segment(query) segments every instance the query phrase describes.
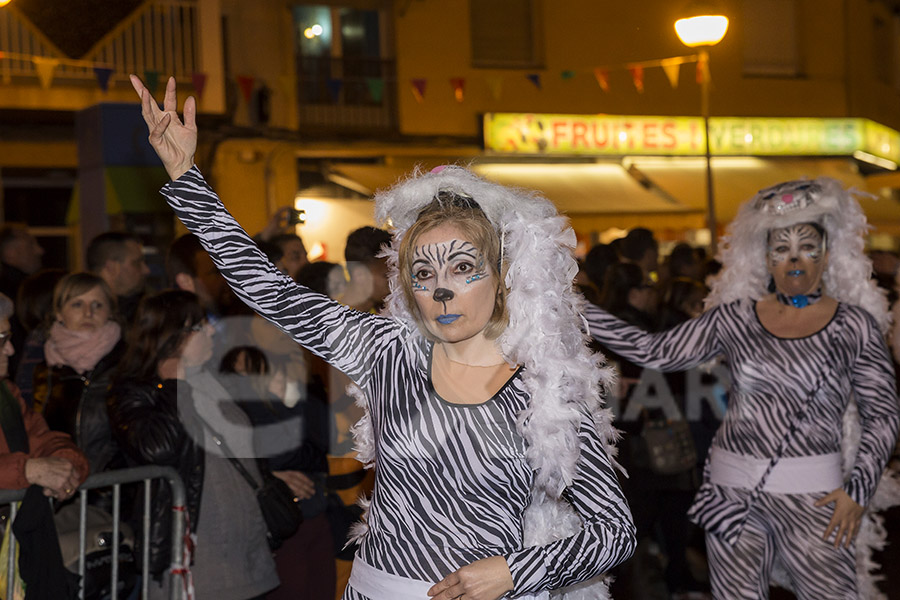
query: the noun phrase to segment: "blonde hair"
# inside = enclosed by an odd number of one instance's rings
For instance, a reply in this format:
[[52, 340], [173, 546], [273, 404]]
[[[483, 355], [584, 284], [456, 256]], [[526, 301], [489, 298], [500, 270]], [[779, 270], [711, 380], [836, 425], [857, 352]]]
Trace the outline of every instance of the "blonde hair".
[[421, 211], [417, 219], [409, 229], [401, 242], [398, 254], [399, 280], [408, 310], [424, 335], [432, 341], [436, 341], [422, 321], [421, 315], [416, 303], [412, 283], [412, 262], [417, 240], [422, 235], [442, 225], [453, 225], [460, 229], [465, 238], [483, 253], [486, 267], [497, 282], [494, 310], [484, 330], [487, 339], [495, 339], [503, 333], [509, 320], [506, 304], [507, 289], [503, 283], [506, 269], [501, 260], [501, 243], [498, 234], [482, 210], [470, 199], [448, 192], [439, 192], [432, 202]]
[[81, 272], [67, 275], [55, 285], [53, 297], [52, 312], [49, 316], [49, 322], [51, 323], [69, 300], [86, 293], [95, 288], [100, 288], [106, 298], [110, 311], [110, 320], [116, 315], [117, 302], [115, 297], [105, 280], [98, 276], [91, 273]]

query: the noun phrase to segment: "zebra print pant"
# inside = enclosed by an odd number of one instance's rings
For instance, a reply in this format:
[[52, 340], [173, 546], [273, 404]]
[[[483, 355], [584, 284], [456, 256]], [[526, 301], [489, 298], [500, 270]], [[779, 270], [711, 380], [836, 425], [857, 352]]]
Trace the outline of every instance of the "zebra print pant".
[[[731, 546], [714, 535], [706, 534], [713, 597], [718, 600], [759, 600], [768, 598], [771, 573], [776, 560], [785, 568], [798, 600], [847, 600], [857, 598], [855, 555], [855, 547], [834, 549], [833, 542], [825, 542], [822, 537], [833, 513], [833, 505], [817, 508], [812, 504], [826, 494], [779, 494], [763, 492], [751, 509], [740, 538]], [[721, 488], [722, 493], [737, 499], [749, 492], [732, 488]]]

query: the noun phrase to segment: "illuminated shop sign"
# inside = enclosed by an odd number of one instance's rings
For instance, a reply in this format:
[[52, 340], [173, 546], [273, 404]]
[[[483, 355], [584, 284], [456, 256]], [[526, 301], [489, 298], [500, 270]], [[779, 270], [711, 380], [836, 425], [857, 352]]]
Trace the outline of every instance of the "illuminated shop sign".
[[[484, 116], [485, 149], [498, 153], [533, 155], [675, 155], [692, 156], [705, 154], [705, 140], [703, 121], [700, 117], [676, 117], [489, 113]], [[754, 156], [850, 155], [860, 151], [900, 163], [900, 133], [867, 119], [763, 118], [712, 117], [710, 121], [711, 153], [715, 155]]]

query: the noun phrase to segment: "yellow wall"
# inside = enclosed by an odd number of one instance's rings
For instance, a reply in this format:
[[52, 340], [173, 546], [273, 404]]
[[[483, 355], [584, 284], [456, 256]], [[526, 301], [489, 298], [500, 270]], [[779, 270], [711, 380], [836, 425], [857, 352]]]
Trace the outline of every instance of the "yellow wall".
[[[539, 1], [545, 52], [542, 69], [472, 69], [470, 59], [469, 0], [412, 2], [406, 14], [397, 18], [398, 70], [401, 130], [409, 134], [479, 135], [479, 114], [498, 111], [521, 112], [602, 113], [630, 115], [692, 115], [700, 113], [700, 93], [693, 64], [682, 66], [678, 88], [673, 90], [660, 68], [645, 70], [645, 93], [636, 92], [629, 73], [621, 68], [610, 70], [610, 93], [602, 92], [593, 75], [593, 68], [695, 53], [678, 42], [672, 25], [683, 3], [666, 0], [646, 0], [639, 2], [599, 2], [595, 0]], [[725, 0], [720, 2], [732, 19], [726, 38], [711, 50], [712, 92], [710, 114], [734, 116], [866, 116], [892, 127], [900, 127], [900, 114], [897, 110], [898, 90], [873, 82], [873, 54], [870, 37], [872, 14], [885, 11], [879, 3], [860, 0], [798, 0], [799, 45], [804, 74], [803, 78], [743, 77], [743, 37], [740, 18], [741, 0]], [[410, 90], [410, 78], [428, 78], [425, 101], [418, 104]], [[466, 77], [465, 102], [456, 103], [449, 78]], [[487, 78], [503, 77], [500, 99], [492, 97]], [[538, 91], [524, 76], [532, 71], [541, 75], [544, 89]], [[851, 71], [854, 88], [849, 91], [844, 84], [845, 71]], [[574, 79], [563, 81], [560, 73], [568, 68], [576, 72]]]
[[[280, 207], [294, 205], [298, 186], [296, 158], [298, 152], [308, 152], [308, 148], [298, 143], [277, 142], [257, 138], [228, 140], [218, 147], [212, 171], [212, 183], [226, 206], [247, 231], [252, 235], [264, 228], [269, 218]], [[312, 201], [300, 200], [300, 207], [307, 210], [307, 223], [298, 227], [297, 231], [309, 250], [315, 242], [322, 242], [327, 250], [327, 259], [336, 262], [343, 262], [343, 252], [347, 234], [359, 227], [374, 224], [372, 202], [365, 200], [320, 200]]]

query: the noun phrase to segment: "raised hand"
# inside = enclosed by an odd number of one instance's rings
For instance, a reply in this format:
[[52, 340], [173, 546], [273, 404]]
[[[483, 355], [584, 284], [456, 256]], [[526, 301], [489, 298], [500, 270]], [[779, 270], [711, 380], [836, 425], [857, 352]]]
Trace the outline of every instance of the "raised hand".
[[131, 83], [141, 99], [142, 115], [148, 127], [150, 143], [158, 155], [172, 180], [176, 180], [193, 166], [197, 144], [196, 103], [194, 98], [190, 95], [185, 102], [183, 110], [184, 118], [183, 123], [177, 113], [177, 104], [176, 85], [174, 77], [170, 77], [166, 86], [163, 108], [161, 110], [138, 76], [130, 75]]

